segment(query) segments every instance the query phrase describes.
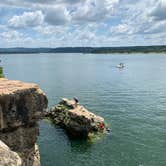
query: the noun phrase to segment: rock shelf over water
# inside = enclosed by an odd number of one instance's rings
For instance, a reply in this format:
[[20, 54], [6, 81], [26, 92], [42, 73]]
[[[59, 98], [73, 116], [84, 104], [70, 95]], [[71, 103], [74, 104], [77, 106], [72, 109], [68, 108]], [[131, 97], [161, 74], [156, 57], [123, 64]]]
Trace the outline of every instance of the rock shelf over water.
[[[4, 142], [11, 150], [15, 152], [20, 156], [21, 160], [21, 165], [26, 166], [40, 166], [40, 157], [37, 144], [36, 143], [37, 137], [39, 133], [39, 128], [37, 123], [42, 114], [47, 107], [47, 97], [43, 92], [36, 84], [26, 83], [19, 81], [14, 81], [0, 78], [0, 140]], [[20, 159], [18, 157], [15, 153], [11, 153], [9, 149], [0, 142], [2, 147], [4, 147], [4, 153], [7, 153], [8, 155], [13, 154], [13, 160], [18, 163], [17, 165], [20, 165]], [[0, 165], [5, 166], [6, 161], [4, 161], [3, 155], [0, 155]], [[8, 165], [12, 165], [9, 160]]]
[[64, 128], [66, 129], [66, 130], [71, 136], [76, 137], [88, 137], [89, 135], [90, 134], [98, 132], [103, 132], [105, 129], [104, 118], [101, 117], [96, 115], [91, 112], [90, 112], [84, 107], [79, 104], [77, 104], [74, 100], [70, 100], [63, 98], [58, 104], [54, 106], [46, 113], [46, 117], [49, 117], [52, 121], [55, 124], [59, 125]]

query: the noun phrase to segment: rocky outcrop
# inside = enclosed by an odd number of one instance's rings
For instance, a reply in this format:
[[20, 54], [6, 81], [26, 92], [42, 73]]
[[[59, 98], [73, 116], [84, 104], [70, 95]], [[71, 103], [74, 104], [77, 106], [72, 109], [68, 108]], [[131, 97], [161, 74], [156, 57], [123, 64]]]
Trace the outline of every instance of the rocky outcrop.
[[43, 112], [47, 107], [47, 97], [42, 91], [36, 84], [24, 83], [20, 81], [13, 81], [1, 78], [0, 81], [0, 139], [12, 150], [18, 153], [22, 160], [22, 165], [27, 166], [36, 166], [40, 165], [40, 158], [37, 145], [36, 144], [37, 137], [39, 133], [39, 128], [37, 122], [43, 113]]
[[88, 137], [89, 134], [97, 132], [103, 132], [105, 129], [104, 119], [101, 117], [96, 115], [91, 112], [90, 112], [84, 107], [75, 102], [74, 100], [62, 99], [62, 101], [58, 104], [50, 109], [46, 114], [46, 117], [49, 117], [53, 122], [54, 123], [61, 126], [65, 128], [70, 135], [76, 137]]
[[10, 148], [1, 141], [0, 142], [0, 165], [3, 166], [20, 166], [22, 165], [22, 161], [20, 157], [17, 153], [10, 150]]

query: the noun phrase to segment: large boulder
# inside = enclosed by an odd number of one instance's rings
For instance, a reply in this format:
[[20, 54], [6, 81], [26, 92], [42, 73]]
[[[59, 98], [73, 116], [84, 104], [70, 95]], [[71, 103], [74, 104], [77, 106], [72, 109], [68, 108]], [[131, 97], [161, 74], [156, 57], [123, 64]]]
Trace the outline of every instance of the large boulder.
[[20, 166], [22, 165], [22, 161], [20, 157], [17, 153], [12, 151], [8, 146], [1, 141], [0, 142], [0, 166]]
[[72, 136], [77, 137], [87, 137], [90, 135], [89, 134], [97, 132], [103, 132], [105, 129], [104, 118], [101, 117], [94, 114], [95, 113], [90, 112], [84, 107], [77, 103], [76, 102], [75, 100], [70, 100], [63, 98], [58, 104], [54, 106], [46, 113], [46, 117], [49, 117], [52, 121], [54, 123], [61, 126], [66, 129], [68, 133]]

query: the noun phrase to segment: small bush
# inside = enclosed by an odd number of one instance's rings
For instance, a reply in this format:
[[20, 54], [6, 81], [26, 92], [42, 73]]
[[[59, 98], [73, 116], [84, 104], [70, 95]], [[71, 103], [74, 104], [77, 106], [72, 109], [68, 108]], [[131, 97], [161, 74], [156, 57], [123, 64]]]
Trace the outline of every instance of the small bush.
[[0, 78], [4, 78], [3, 69], [3, 67], [0, 67]]

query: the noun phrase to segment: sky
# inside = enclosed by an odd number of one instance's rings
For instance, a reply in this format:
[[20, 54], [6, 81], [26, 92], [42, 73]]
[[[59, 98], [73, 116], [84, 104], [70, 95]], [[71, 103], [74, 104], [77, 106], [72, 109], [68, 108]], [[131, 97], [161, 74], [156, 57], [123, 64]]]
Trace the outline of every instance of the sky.
[[166, 0], [0, 0], [0, 47], [64, 47], [89, 46], [93, 47], [108, 46], [124, 46], [147, 45], [166, 45]]

